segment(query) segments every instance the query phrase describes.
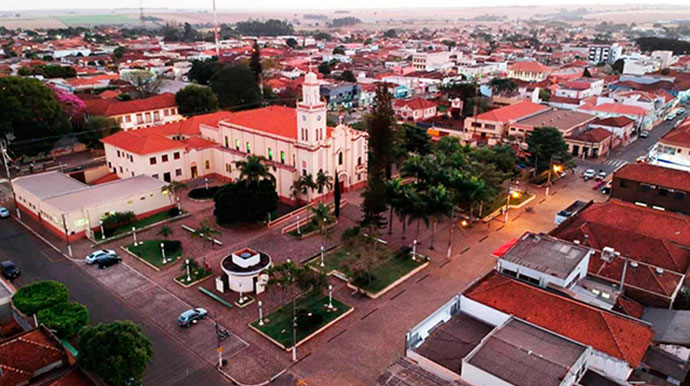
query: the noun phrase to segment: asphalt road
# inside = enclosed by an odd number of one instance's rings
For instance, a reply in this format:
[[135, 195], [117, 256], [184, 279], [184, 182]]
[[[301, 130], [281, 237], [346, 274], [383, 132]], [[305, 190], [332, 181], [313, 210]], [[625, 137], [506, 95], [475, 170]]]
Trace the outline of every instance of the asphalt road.
[[147, 336], [151, 339], [154, 349], [154, 355], [144, 375], [144, 384], [157, 386], [198, 385], [230, 385], [231, 383], [211, 366], [155, 325], [135, 309], [123, 302], [120, 298], [103, 287], [84, 272], [33, 235], [13, 219], [2, 219], [0, 223], [0, 260], [12, 259], [21, 270], [21, 276], [13, 282], [18, 287], [34, 281], [50, 279], [64, 283], [69, 289], [72, 299], [87, 306], [89, 310], [92, 323], [109, 322], [116, 320], [130, 320], [140, 325]]
[[635, 163], [637, 158], [648, 153], [660, 138], [671, 130], [675, 123], [685, 118], [686, 114], [671, 121], [665, 120], [649, 132], [649, 138], [639, 138], [629, 145], [615, 150], [610, 154], [609, 159], [603, 162], [599, 162], [588, 160], [576, 159], [576, 163], [580, 168], [583, 173], [585, 168], [591, 168], [597, 170], [601, 169], [605, 171], [609, 174], [617, 169], [627, 163]]

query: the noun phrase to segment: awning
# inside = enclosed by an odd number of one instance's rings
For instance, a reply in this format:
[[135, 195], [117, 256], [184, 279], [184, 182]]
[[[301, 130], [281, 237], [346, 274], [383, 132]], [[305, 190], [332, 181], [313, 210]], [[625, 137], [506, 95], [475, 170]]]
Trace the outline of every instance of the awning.
[[520, 238], [513, 238], [508, 242], [501, 246], [499, 248], [492, 252], [492, 255], [499, 258], [509, 250], [519, 239]]

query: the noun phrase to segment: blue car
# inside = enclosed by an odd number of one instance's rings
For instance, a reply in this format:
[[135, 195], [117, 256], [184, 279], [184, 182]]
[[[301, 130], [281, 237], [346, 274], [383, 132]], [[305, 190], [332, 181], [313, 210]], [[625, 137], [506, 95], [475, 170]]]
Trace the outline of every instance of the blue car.
[[178, 321], [178, 325], [181, 327], [190, 327], [194, 323], [199, 320], [205, 319], [207, 315], [207, 311], [202, 308], [194, 308], [196, 309], [191, 309], [184, 312], [179, 316]]
[[0, 207], [0, 218], [9, 218], [10, 216], [10, 212], [8, 209], [4, 207]]

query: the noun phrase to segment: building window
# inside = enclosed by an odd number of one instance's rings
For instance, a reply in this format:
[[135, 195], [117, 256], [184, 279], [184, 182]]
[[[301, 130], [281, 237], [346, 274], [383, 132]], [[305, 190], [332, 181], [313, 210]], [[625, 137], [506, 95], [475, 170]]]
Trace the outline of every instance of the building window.
[[175, 175], [177, 176], [181, 176], [182, 174], [182, 170], [181, 168], [177, 168], [175, 171]]
[[683, 192], [676, 192], [674, 196], [675, 199], [678, 200], [683, 200], [685, 196], [685, 193]]
[[225, 165], [225, 169], [227, 173], [231, 173], [232, 172], [232, 168], [231, 163], [226, 163]]
[[158, 174], [154, 174], [153, 173], [152, 178], [157, 179], [159, 179], [159, 175]]
[[640, 191], [644, 193], [646, 193], [650, 191], [651, 190], [650, 186], [645, 184], [641, 184], [640, 187]]
[[284, 164], [285, 162], [285, 155], [284, 151], [281, 151], [280, 154], [280, 162]]
[[271, 160], [273, 159], [273, 152], [271, 148], [269, 146], [268, 151], [268, 159]]
[[224, 143], [226, 148], [229, 148], [229, 139], [226, 135], [224, 138]]
[[162, 155], [161, 158], [161, 162], [168, 162], [168, 155], [166, 154], [164, 155]]
[[627, 180], [621, 179], [619, 183], [619, 186], [623, 188], [629, 187], [628, 186]]
[[246, 151], [247, 153], [251, 153], [251, 148], [250, 143], [248, 140], [246, 143]]
[[343, 165], [343, 153], [341, 152], [339, 153], [338, 154], [338, 165]]
[[121, 165], [119, 168], [119, 172], [122, 173], [123, 171], [123, 169]]
[[659, 195], [662, 196], [667, 196], [669, 191], [668, 190], [664, 188], [660, 188], [659, 191]]
[[362, 157], [360, 157], [362, 156], [358, 157], [357, 162], [357, 166], [360, 166], [362, 163]]
[[138, 124], [142, 124], [143, 122], [143, 117], [141, 113], [137, 113], [139, 114], [136, 114], [136, 123]]
[[173, 155], [173, 157], [175, 160], [180, 159], [180, 154], [179, 152], [175, 152]]
[[120, 158], [121, 157], [121, 153], [118, 149], [117, 151], [117, 157]]
[[150, 157], [150, 165], [156, 165], [157, 163], [156, 157]]
[[155, 122], [156, 120], [156, 122], [160, 120], [160, 113], [159, 111], [155, 111], [153, 115], [154, 119]]
[[240, 142], [237, 138], [235, 141], [235, 147], [238, 152], [240, 149]]
[[209, 160], [206, 160], [204, 161], [205, 169], [210, 169], [210, 162]]

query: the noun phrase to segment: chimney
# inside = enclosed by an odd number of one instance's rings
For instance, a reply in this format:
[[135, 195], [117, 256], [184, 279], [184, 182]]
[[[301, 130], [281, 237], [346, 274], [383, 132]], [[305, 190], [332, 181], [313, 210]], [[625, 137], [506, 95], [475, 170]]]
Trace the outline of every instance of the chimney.
[[615, 255], [615, 250], [611, 247], [604, 247], [602, 250], [601, 255], [601, 259], [605, 261], [610, 262]]

